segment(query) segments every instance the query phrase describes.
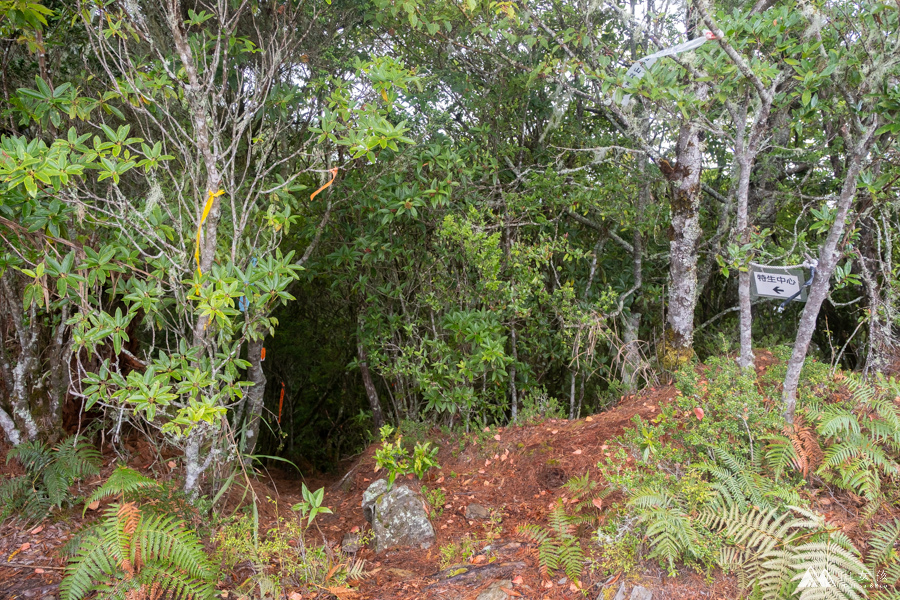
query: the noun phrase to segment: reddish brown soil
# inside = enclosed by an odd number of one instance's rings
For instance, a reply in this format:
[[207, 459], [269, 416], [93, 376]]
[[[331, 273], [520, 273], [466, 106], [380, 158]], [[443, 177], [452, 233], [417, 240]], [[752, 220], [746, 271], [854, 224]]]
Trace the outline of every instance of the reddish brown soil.
[[[359, 583], [357, 590], [335, 590], [340, 600], [363, 599], [396, 600], [438, 598], [443, 600], [472, 599], [498, 579], [512, 579], [511, 596], [539, 600], [587, 598], [612, 598], [623, 581], [620, 576], [605, 582], [598, 573], [585, 573], [582, 592], [557, 573], [546, 579], [541, 576], [535, 547], [516, 534], [519, 525], [545, 522], [546, 515], [557, 500], [572, 501], [562, 485], [570, 478], [588, 473], [598, 481], [597, 463], [613, 439], [629, 427], [635, 414], [650, 420], [676, 396], [673, 386], [662, 386], [623, 398], [618, 405], [603, 413], [574, 421], [556, 420], [495, 430], [468, 436], [446, 436], [435, 430], [427, 436], [441, 447], [437, 460], [443, 468], [431, 471], [422, 484], [411, 477], [404, 484], [443, 491], [446, 506], [431, 513], [437, 539], [430, 549], [391, 550], [376, 556], [366, 547], [356, 557], [365, 559], [370, 575]], [[82, 523], [80, 509], [66, 514], [65, 520], [47, 521], [39, 531], [7, 525], [0, 537], [0, 598], [40, 598], [45, 594], [55, 594], [64, 562], [55, 552]], [[375, 470], [373, 445], [348, 466], [344, 476], [306, 478], [309, 489], [326, 488], [325, 503], [335, 514], [320, 516], [312, 544], [326, 542], [336, 550], [347, 531], [367, 529], [360, 505], [363, 491], [384, 473]], [[685, 569], [672, 579], [653, 561], [646, 561], [634, 571], [641, 574], [625, 582], [627, 590], [637, 583], [654, 591], [654, 599], [730, 599], [740, 597], [735, 580], [716, 571], [708, 577]], [[470, 567], [488, 567], [485, 578], [449, 582], [438, 576], [442, 568], [441, 551], [467, 536], [479, 541], [478, 549], [490, 544], [492, 551], [475, 556]], [[843, 494], [835, 496], [809, 493], [815, 507], [859, 543], [859, 499]], [[276, 470], [252, 485], [260, 498], [274, 497], [283, 511], [300, 500], [300, 480]], [[491, 510], [500, 522], [467, 520], [464, 515], [469, 503], [477, 503]], [[277, 517], [275, 503], [259, 503], [261, 530], [273, 525]], [[616, 493], [604, 500], [599, 518], [603, 520], [622, 503]], [[18, 473], [15, 461], [5, 465], [5, 449], [0, 446], [0, 475]], [[758, 352], [757, 369], [761, 372], [776, 362], [769, 352]], [[325, 590], [305, 590], [303, 600], [334, 597]], [[114, 468], [111, 455], [100, 477], [88, 483], [97, 484]], [[133, 467], [166, 471], [165, 465], [140, 463]], [[584, 548], [591, 549], [590, 528], [585, 528]], [[135, 447], [137, 457], [154, 455]]]
[[[376, 556], [366, 547], [359, 554], [374, 573], [359, 584], [360, 597], [392, 600], [426, 598], [472, 599], [498, 579], [513, 579], [512, 590], [529, 599], [583, 598], [582, 592], [571, 585], [560, 572], [546, 580], [541, 577], [535, 547], [516, 535], [518, 525], [542, 522], [558, 499], [572, 500], [562, 486], [570, 477], [591, 473], [592, 478], [600, 478], [596, 466], [611, 439], [622, 433], [636, 414], [648, 420], [659, 413], [659, 406], [674, 399], [674, 387], [666, 386], [624, 398], [617, 406], [604, 413], [575, 421], [553, 420], [533, 425], [508, 427], [492, 431], [482, 444], [467, 444], [464, 452], [454, 454], [459, 439], [444, 440], [434, 431], [434, 437], [442, 446], [437, 459], [443, 469], [429, 473], [422, 485], [445, 492], [446, 503], [441, 513], [431, 513], [438, 542], [428, 550], [412, 549], [388, 551]], [[363, 490], [384, 473], [374, 471], [374, 445], [359, 458], [345, 481], [321, 481], [327, 485], [326, 500], [336, 513], [322, 518], [321, 528], [331, 543], [339, 544], [344, 534], [354, 528], [366, 529], [360, 506]], [[478, 581], [447, 583], [435, 576], [441, 571], [441, 549], [468, 535], [481, 541], [480, 547], [490, 544], [496, 565], [512, 565], [497, 576]], [[710, 584], [701, 576], [690, 572], [672, 580], [652, 562], [645, 564], [640, 584], [657, 592], [654, 598], [735, 598], [738, 594], [733, 580], [717, 575]], [[499, 539], [487, 540], [490, 522], [465, 519], [465, 510], [473, 502], [495, 511], [502, 521], [493, 528]], [[587, 576], [583, 582], [589, 598], [596, 598], [604, 583], [596, 574]], [[471, 566], [484, 566], [489, 559], [487, 555], [476, 556]], [[607, 585], [611, 599], [621, 582], [618, 578]], [[614, 495], [604, 500], [604, 509], [614, 507], [618, 498]], [[418, 488], [411, 475], [406, 484]], [[637, 582], [627, 581], [628, 589]]]

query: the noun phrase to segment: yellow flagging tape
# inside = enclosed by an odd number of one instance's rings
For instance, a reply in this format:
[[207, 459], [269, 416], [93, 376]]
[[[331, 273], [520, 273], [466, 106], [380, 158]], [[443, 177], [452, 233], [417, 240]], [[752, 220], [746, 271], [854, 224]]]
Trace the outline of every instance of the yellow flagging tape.
[[210, 212], [214, 199], [224, 194], [224, 190], [220, 189], [214, 193], [211, 189], [208, 192], [208, 198], [204, 207], [199, 224], [198, 225], [196, 236], [196, 243], [195, 258], [199, 275], [203, 273], [200, 272], [200, 248], [202, 227]]
[[339, 168], [335, 167], [329, 170], [332, 175], [332, 179], [328, 182], [315, 191], [310, 195], [311, 202], [314, 198], [314, 197], [327, 188], [335, 181], [337, 172]]

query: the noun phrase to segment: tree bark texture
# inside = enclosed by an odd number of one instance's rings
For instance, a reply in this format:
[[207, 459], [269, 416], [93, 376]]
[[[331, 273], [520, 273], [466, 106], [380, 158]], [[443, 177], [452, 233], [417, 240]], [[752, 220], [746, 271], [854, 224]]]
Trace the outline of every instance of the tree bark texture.
[[30, 306], [27, 315], [22, 303], [21, 287], [12, 271], [8, 270], [0, 278], [2, 289], [2, 313], [11, 324], [15, 333], [14, 345], [18, 347], [18, 353], [12, 356], [8, 351], [5, 324], [0, 325], [0, 362], [6, 394], [0, 416], [0, 425], [10, 442], [15, 445], [38, 437], [39, 429], [32, 413], [30, 398], [39, 364], [38, 349], [40, 326], [35, 305]]
[[801, 315], [792, 355], [789, 361], [783, 388], [784, 415], [787, 422], [792, 424], [795, 416], [797, 392], [801, 370], [805, 360], [811, 338], [815, 330], [817, 317], [821, 306], [828, 294], [830, 280], [841, 254], [838, 245], [843, 237], [846, 219], [856, 193], [857, 183], [865, 158], [871, 148], [878, 122], [878, 120], [866, 128], [855, 145], [846, 144], [851, 148], [848, 158], [844, 181], [837, 204], [836, 215], [825, 242], [820, 251], [816, 273], [809, 294], [806, 304]]
[[[676, 368], [693, 357], [694, 314], [697, 300], [697, 283], [698, 241], [701, 235], [700, 212], [702, 156], [699, 135], [699, 127], [688, 121], [681, 126], [676, 149], [677, 162], [674, 168], [662, 160], [660, 167], [672, 185], [670, 255], [668, 305], [662, 363], [667, 368]], [[706, 95], [706, 84], [701, 84], [698, 89], [697, 97], [703, 99]]]
[[379, 398], [368, 364], [368, 358], [363, 339], [362, 321], [360, 315], [358, 325], [357, 349], [360, 371], [366, 394], [373, 416], [374, 427], [379, 430], [385, 423], [385, 421], [381, 407]]
[[247, 372], [247, 380], [253, 384], [246, 392], [245, 401], [244, 422], [242, 451], [246, 456], [254, 453], [258, 438], [266, 383], [266, 378], [262, 366], [261, 356], [265, 340], [261, 339], [248, 341], [248, 359], [250, 366]]

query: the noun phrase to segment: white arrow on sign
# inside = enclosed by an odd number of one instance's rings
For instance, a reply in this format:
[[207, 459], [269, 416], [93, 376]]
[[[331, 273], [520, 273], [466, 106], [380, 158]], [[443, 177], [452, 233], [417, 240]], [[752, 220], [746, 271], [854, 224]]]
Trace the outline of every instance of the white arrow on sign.
[[803, 282], [795, 275], [788, 273], [777, 274], [761, 272], [753, 272], [753, 277], [757, 295], [762, 296], [786, 299], [791, 297], [799, 292]]

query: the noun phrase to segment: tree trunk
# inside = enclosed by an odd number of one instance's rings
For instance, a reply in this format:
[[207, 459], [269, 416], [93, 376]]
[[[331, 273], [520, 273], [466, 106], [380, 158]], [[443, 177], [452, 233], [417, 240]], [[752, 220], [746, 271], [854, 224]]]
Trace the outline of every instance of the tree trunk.
[[642, 314], [635, 312], [631, 312], [624, 320], [624, 332], [623, 336], [624, 348], [623, 380], [626, 390], [633, 391], [637, 389], [638, 385], [638, 376], [644, 368], [643, 360], [638, 345], [640, 341], [638, 335]]
[[864, 374], [868, 376], [873, 373], [882, 372], [888, 367], [893, 359], [896, 346], [893, 331], [893, 323], [896, 319], [896, 288], [892, 285], [893, 273], [893, 237], [891, 228], [881, 209], [872, 207], [871, 212], [860, 222], [863, 235], [859, 247], [858, 263], [862, 280], [866, 293], [868, 308], [868, 325], [869, 331]]
[[[754, 364], [754, 356], [752, 350], [751, 276], [749, 269], [738, 272], [739, 317], [740, 353], [737, 363], [741, 369], [751, 368]], [[737, 208], [736, 223], [738, 244], [742, 245], [748, 242], [750, 234], [748, 212], [749, 188], [751, 167], [753, 160], [752, 151], [746, 148], [741, 141], [738, 145], [738, 163], [740, 172], [737, 190]], [[740, 134], [739, 139], [745, 137]]]
[[875, 123], [868, 126], [855, 146], [845, 142], [846, 146], [851, 150], [834, 221], [819, 255], [816, 274], [810, 290], [807, 302], [802, 313], [792, 355], [789, 361], [784, 383], [782, 396], [785, 408], [784, 417], [789, 424], [793, 424], [796, 408], [796, 399], [800, 374], [816, 324], [817, 317], [821, 306], [828, 294], [830, 279], [841, 254], [837, 247], [844, 233], [846, 219], [851, 205], [856, 193], [857, 181], [864, 161], [874, 140], [874, 134], [879, 120], [875, 119]]
[[[673, 186], [671, 210], [670, 264], [667, 321], [662, 360], [666, 368], [675, 369], [693, 357], [694, 313], [698, 295], [697, 285], [698, 241], [701, 235], [700, 212], [702, 156], [699, 137], [699, 127], [692, 123], [684, 123], [680, 129], [676, 152], [677, 162], [674, 168], [663, 162], [660, 167]], [[706, 83], [698, 86], [697, 97], [704, 100], [706, 94]]]
[[517, 421], [518, 411], [518, 397], [516, 383], [516, 362], [518, 361], [516, 331], [515, 324], [510, 325], [511, 349], [513, 360], [509, 373], [510, 381], [511, 415], [511, 422], [514, 423]]
[[363, 339], [362, 316], [358, 316], [358, 327], [357, 348], [360, 371], [366, 394], [373, 416], [374, 428], [379, 429], [384, 426], [385, 422], [378, 395], [368, 364], [368, 359]]
[[248, 388], [245, 397], [244, 424], [242, 440], [242, 453], [249, 456], [254, 453], [258, 438], [261, 416], [263, 408], [266, 379], [262, 366], [261, 354], [263, 349], [264, 340], [261, 336], [258, 340], [249, 340], [248, 345], [248, 359], [250, 366], [247, 372], [247, 379], [254, 385]]
[[0, 428], [2, 428], [7, 438], [12, 445], [16, 446], [22, 443], [24, 440], [15, 423], [9, 414], [0, 407]]
[[570, 373], [570, 402], [569, 419], [573, 419], [577, 418], [576, 411], [576, 404], [575, 400], [576, 396], [575, 392], [576, 390], [576, 376], [577, 374], [575, 370], [571, 370]]
[[4, 411], [6, 419], [0, 414], [0, 425], [8, 419], [12, 424], [12, 429], [7, 422], [3, 428], [11, 442], [17, 445], [23, 441], [38, 438], [39, 430], [31, 411], [30, 396], [34, 382], [34, 377], [39, 363], [37, 351], [40, 328], [37, 312], [33, 303], [29, 309], [27, 317], [22, 302], [22, 295], [14, 274], [8, 270], [0, 278], [7, 313], [15, 328], [19, 351], [13, 362], [7, 355], [4, 338], [3, 342], [2, 355], [4, 381], [8, 395], [7, 400], [10, 413]]
[[[203, 227], [199, 248], [199, 268], [202, 273], [207, 273], [213, 264], [217, 241], [217, 229], [221, 211], [219, 198], [214, 199], [205, 223], [201, 217], [209, 194], [218, 192], [222, 180], [218, 165], [218, 156], [214, 150], [212, 136], [209, 125], [212, 121], [207, 98], [203, 91], [205, 86], [200, 77], [190, 44], [183, 30], [181, 0], [167, 0], [167, 20], [174, 44], [187, 79], [187, 84], [184, 89], [189, 111], [195, 143], [206, 173], [204, 190], [196, 190], [198, 198], [196, 221], [198, 227]], [[195, 427], [188, 436], [185, 454], [185, 492], [192, 496], [196, 494], [196, 486], [204, 467], [200, 465], [201, 432]], [[209, 351], [208, 327], [209, 317], [204, 315], [198, 315], [193, 326], [193, 345], [199, 348], [202, 354]]]
[[52, 345], [49, 352], [50, 382], [48, 409], [42, 425], [50, 436], [56, 437], [61, 433], [59, 427], [62, 417], [62, 410], [68, 396], [71, 376], [70, 365], [72, 354], [72, 339], [65, 339], [69, 327], [65, 324], [69, 316], [70, 309], [67, 304], [63, 309], [53, 337]]

